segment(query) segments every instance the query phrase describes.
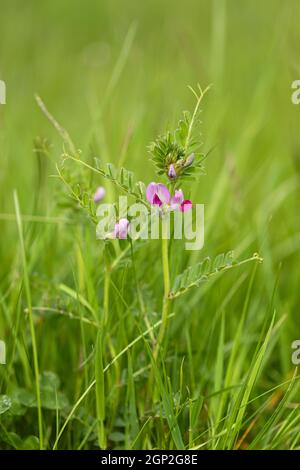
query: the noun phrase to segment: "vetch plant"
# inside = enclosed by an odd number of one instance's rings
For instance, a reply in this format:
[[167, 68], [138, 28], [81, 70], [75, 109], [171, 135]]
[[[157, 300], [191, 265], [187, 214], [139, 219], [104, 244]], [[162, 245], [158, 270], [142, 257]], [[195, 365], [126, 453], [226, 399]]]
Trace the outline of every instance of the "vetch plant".
[[[112, 325], [110, 292], [112, 287], [119, 289], [112, 281], [112, 275], [117, 268], [122, 268], [124, 262], [131, 259], [134, 272], [133, 280], [137, 286], [137, 294], [140, 310], [151, 338], [151, 358], [152, 364], [150, 368], [148, 393], [153, 392], [152, 385], [156, 373], [159, 357], [164, 357], [164, 343], [168, 329], [168, 321], [174, 314], [171, 309], [175, 300], [193, 288], [198, 287], [215, 276], [235, 267], [251, 261], [263, 261], [257, 253], [241, 261], [236, 261], [232, 251], [217, 256], [213, 259], [208, 257], [194, 265], [186, 267], [184, 271], [173, 275], [174, 267], [170, 265], [170, 234], [169, 219], [170, 214], [180, 214], [184, 216], [192, 213], [197, 205], [184, 196], [185, 190], [184, 185], [186, 181], [192, 181], [204, 174], [204, 161], [205, 157], [201, 151], [200, 128], [200, 106], [208, 88], [204, 90], [199, 86], [196, 90], [191, 89], [197, 101], [193, 113], [185, 112], [174, 133], [169, 131], [153, 142], [149, 148], [150, 158], [154, 165], [160, 181], [146, 183], [136, 180], [134, 173], [122, 167], [117, 169], [111, 162], [104, 167], [97, 157], [92, 164], [85, 161], [73, 143], [69, 135], [50, 114], [41, 100], [37, 98], [39, 106], [63, 137], [65, 148], [60, 164], [56, 165], [58, 177], [67, 188], [69, 209], [74, 212], [83, 209], [93, 223], [98, 224], [97, 215], [104, 207], [104, 197], [106, 192], [103, 186], [99, 186], [97, 190], [91, 191], [88, 175], [91, 174], [112, 184], [128, 197], [143, 207], [146, 214], [150, 215], [153, 208], [157, 209], [161, 226], [161, 264], [163, 292], [161, 302], [160, 320], [152, 327], [136, 278], [134, 260], [135, 246], [142, 243], [142, 237], [128, 239], [134, 222], [127, 207], [121, 207], [113, 202], [113, 209], [117, 213], [108, 237], [101, 237], [103, 277], [103, 306], [101, 310], [100, 329], [97, 336], [96, 350], [95, 379], [86, 390], [85, 397], [95, 385], [98, 426], [98, 440], [100, 448], [106, 448], [107, 440], [105, 425], [105, 399], [104, 360], [107, 349], [115, 357], [113, 339], [109, 331]], [[55, 449], [60, 438], [76, 409], [74, 406], [57, 437], [54, 447]], [[182, 448], [182, 442], [177, 435], [176, 440], [178, 448]], [[157, 383], [158, 389], [161, 394], [161, 384]], [[154, 393], [150, 401], [155, 401], [156, 396]], [[170, 420], [170, 429], [174, 426]]]
[[[124, 17], [111, 2], [53, 2], [46, 0], [37, 8], [11, 8], [11, 2], [1, 2], [3, 36], [0, 78], [6, 82], [6, 104], [0, 104], [1, 180], [0, 321], [0, 449], [95, 450], [103, 447], [112, 451], [163, 449], [164, 454], [186, 454], [186, 450], [300, 450], [300, 334], [297, 307], [300, 302], [300, 227], [296, 212], [299, 202], [300, 148], [296, 114], [300, 104], [300, 71], [295, 70], [300, 2], [261, 1], [257, 16], [257, 3], [249, 0], [245, 17], [245, 2], [214, 1], [181, 3], [159, 2], [132, 1]], [[162, 244], [167, 245], [169, 276], [168, 314], [163, 339], [158, 346], [165, 296]], [[147, 187], [152, 183], [166, 187], [169, 195], [163, 202], [147, 198]], [[195, 110], [201, 93], [196, 83], [200, 69], [214, 84]], [[38, 86], [48, 108], [38, 99], [42, 112], [29, 101], [32, 87]], [[182, 83], [182, 76], [190, 77], [197, 96]], [[38, 42], [39, 23], [43, 25], [47, 40]], [[23, 31], [24, 13], [27, 24], [38, 25]], [[193, 203], [184, 212], [183, 200]], [[266, 259], [260, 265], [256, 251]], [[12, 73], [18, 63], [18, 78]]]

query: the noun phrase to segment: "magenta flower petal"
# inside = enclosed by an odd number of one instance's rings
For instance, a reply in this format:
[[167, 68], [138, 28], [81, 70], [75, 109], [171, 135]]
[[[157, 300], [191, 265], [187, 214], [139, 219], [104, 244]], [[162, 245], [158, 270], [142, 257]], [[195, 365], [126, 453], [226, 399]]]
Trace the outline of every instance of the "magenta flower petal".
[[147, 186], [146, 193], [146, 197], [150, 204], [153, 204], [153, 200], [158, 188], [157, 187], [158, 185], [156, 183], [152, 182]]
[[93, 198], [95, 203], [97, 203], [101, 201], [105, 196], [106, 192], [104, 187], [101, 186], [97, 188], [94, 194], [94, 196]]
[[168, 189], [164, 184], [160, 183], [157, 184], [157, 189], [156, 193], [162, 204], [168, 204], [170, 201], [170, 194]]
[[128, 232], [129, 228], [129, 222], [126, 218], [122, 218], [119, 220], [118, 229], [118, 238], [122, 239], [126, 239], [127, 237]]
[[185, 200], [181, 203], [180, 208], [180, 209], [182, 212], [186, 212], [189, 211], [192, 207], [193, 204], [192, 203], [190, 200]]
[[175, 193], [171, 200], [171, 204], [177, 205], [177, 204], [181, 205], [184, 200], [184, 196], [182, 190], [175, 190]]
[[152, 202], [152, 205], [156, 205], [160, 206], [162, 205], [162, 201], [159, 198], [157, 194], [155, 194]]

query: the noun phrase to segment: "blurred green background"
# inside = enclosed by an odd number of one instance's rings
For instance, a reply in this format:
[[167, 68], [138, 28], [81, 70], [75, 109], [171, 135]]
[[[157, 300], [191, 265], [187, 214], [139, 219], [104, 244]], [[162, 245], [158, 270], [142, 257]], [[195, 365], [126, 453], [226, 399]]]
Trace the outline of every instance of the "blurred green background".
[[[213, 150], [206, 161], [207, 176], [200, 179], [195, 199], [206, 204], [206, 247], [212, 238], [220, 245], [233, 246], [244, 238], [257, 232], [258, 245], [265, 243], [264, 249], [273, 251], [264, 268], [272, 272], [284, 257], [287, 285], [286, 298], [297, 285], [297, 254], [300, 240], [298, 210], [299, 193], [298, 178], [300, 163], [299, 129], [300, 107], [291, 104], [291, 82], [299, 77], [299, 35], [297, 22], [300, 6], [298, 1], [265, 0], [240, 2], [236, 0], [194, 1], [88, 1], [84, 4], [79, 1], [24, 2], [12, 0], [1, 2], [0, 61], [0, 78], [7, 83], [7, 104], [0, 107], [1, 213], [13, 213], [12, 190], [17, 187], [23, 213], [34, 214], [38, 174], [37, 158], [33, 151], [33, 141], [36, 136], [48, 137], [53, 145], [52, 154], [57, 159], [62, 151], [61, 139], [39, 110], [34, 99], [34, 93], [38, 93], [56, 118], [70, 133], [76, 145], [86, 155], [96, 155], [106, 161], [121, 162], [147, 183], [155, 177], [147, 156], [147, 144], [167, 127], [173, 128], [184, 109], [192, 109], [195, 100], [186, 86], [213, 84], [203, 106], [203, 151]], [[11, 222], [1, 221], [1, 277], [6, 277], [15, 247], [15, 227]], [[39, 196], [42, 213], [59, 215], [53, 201], [53, 181], [47, 176], [54, 172], [54, 165], [43, 170], [47, 177], [46, 192]], [[282, 205], [273, 207], [276, 198], [283, 198]]]
[[[210, 152], [206, 162], [207, 175], [200, 178], [192, 190], [191, 199], [205, 204], [205, 246], [201, 253], [184, 253], [182, 266], [208, 255], [235, 248], [239, 257], [259, 252], [263, 259], [254, 296], [254, 315], [257, 307], [261, 320], [271, 300], [277, 278], [276, 307], [279, 317], [287, 315], [283, 328], [278, 353], [273, 359], [270, 374], [277, 381], [290, 371], [291, 340], [300, 338], [299, 306], [300, 260], [299, 178], [300, 166], [300, 107], [291, 103], [291, 82], [300, 78], [300, 39], [299, 26], [300, 2], [296, 0], [245, 0], [142, 1], [136, 0], [39, 1], [1, 0], [0, 77], [7, 84], [7, 104], [0, 107], [0, 232], [0, 283], [4, 292], [18, 277], [20, 263], [16, 225], [14, 221], [13, 189], [17, 189], [23, 215], [63, 216], [63, 211], [57, 204], [56, 196], [59, 186], [51, 176], [55, 171], [54, 164], [62, 152], [62, 140], [37, 106], [33, 94], [38, 93], [54, 116], [69, 132], [84, 158], [99, 156], [102, 160], [124, 165], [146, 183], [156, 179], [147, 155], [147, 144], [167, 128], [174, 129], [184, 109], [193, 109], [195, 99], [187, 86], [213, 84], [203, 102], [202, 129], [203, 151]], [[72, 274], [72, 233], [65, 227], [37, 225], [30, 236], [29, 254], [33, 271], [40, 282], [54, 282]], [[52, 160], [39, 161], [32, 148], [35, 136], [50, 138]], [[199, 297], [196, 293], [189, 301], [181, 303], [183, 312], [199, 312]], [[222, 291], [218, 287], [210, 299], [212, 309], [230, 288], [233, 278], [229, 278]], [[51, 291], [43, 294], [43, 284], [37, 286], [35, 302], [40, 303], [51, 297]], [[2, 303], [1, 327], [4, 335], [10, 313]], [[232, 311], [233, 317], [238, 318], [242, 309], [238, 299]], [[43, 353], [45, 366], [53, 368], [49, 355]], [[256, 338], [260, 330], [258, 320], [253, 329]], [[102, 181], [93, 180], [95, 187]]]

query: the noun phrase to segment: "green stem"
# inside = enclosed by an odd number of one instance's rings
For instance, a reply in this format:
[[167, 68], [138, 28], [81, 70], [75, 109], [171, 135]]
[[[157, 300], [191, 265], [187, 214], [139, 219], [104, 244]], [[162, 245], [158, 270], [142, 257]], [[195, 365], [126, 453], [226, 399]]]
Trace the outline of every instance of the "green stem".
[[105, 247], [104, 257], [105, 259], [104, 283], [104, 288], [103, 307], [104, 315], [103, 320], [104, 326], [106, 326], [108, 321], [109, 315], [109, 303], [110, 283], [110, 268], [108, 258], [108, 253], [106, 252], [107, 248]]
[[23, 231], [23, 227], [19, 204], [17, 193], [15, 190], [14, 195], [14, 199], [16, 215], [17, 225], [18, 229], [21, 248], [21, 253], [23, 266], [24, 276], [24, 285], [26, 297], [31, 337], [32, 341], [33, 361], [35, 380], [36, 393], [37, 405], [38, 417], [39, 439], [40, 450], [44, 449], [43, 448], [43, 434], [42, 417], [41, 398], [39, 378], [39, 371], [38, 356], [36, 339], [35, 330], [32, 311], [32, 304], [30, 286], [24, 240]]
[[111, 273], [109, 259], [108, 246], [105, 244], [103, 255], [104, 261], [104, 275], [103, 298], [103, 315], [101, 319], [101, 328], [98, 333], [97, 338], [96, 345], [95, 368], [95, 382], [96, 386], [95, 390], [96, 396], [96, 410], [98, 426], [98, 441], [100, 449], [106, 449], [107, 442], [106, 439], [105, 420], [106, 412], [106, 407], [105, 398], [106, 386], [104, 378], [104, 369], [103, 365], [104, 361], [104, 353], [107, 343], [109, 346], [110, 340], [107, 336], [107, 326], [109, 318], [109, 307], [110, 285], [110, 277]]
[[109, 271], [105, 270], [104, 281], [104, 324], [106, 325], [108, 320], [109, 310], [109, 291], [110, 275]]

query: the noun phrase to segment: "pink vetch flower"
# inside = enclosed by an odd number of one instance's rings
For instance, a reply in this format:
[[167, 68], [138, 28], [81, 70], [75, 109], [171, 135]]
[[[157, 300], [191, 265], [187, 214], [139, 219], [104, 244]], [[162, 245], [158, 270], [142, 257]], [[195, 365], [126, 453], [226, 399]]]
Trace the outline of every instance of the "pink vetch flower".
[[126, 239], [129, 229], [130, 224], [127, 218], [121, 218], [115, 225], [113, 234], [113, 238]]
[[94, 195], [93, 199], [95, 203], [99, 203], [105, 196], [106, 192], [104, 187], [101, 186], [97, 188], [94, 194]]
[[152, 205], [163, 206], [168, 206], [172, 210], [179, 210], [182, 212], [186, 212], [192, 208], [192, 202], [189, 200], [185, 200], [182, 190], [175, 190], [175, 195], [171, 198], [168, 188], [164, 184], [160, 183], [156, 183], [152, 182], [148, 186], [146, 190], [146, 195], [147, 199]]

